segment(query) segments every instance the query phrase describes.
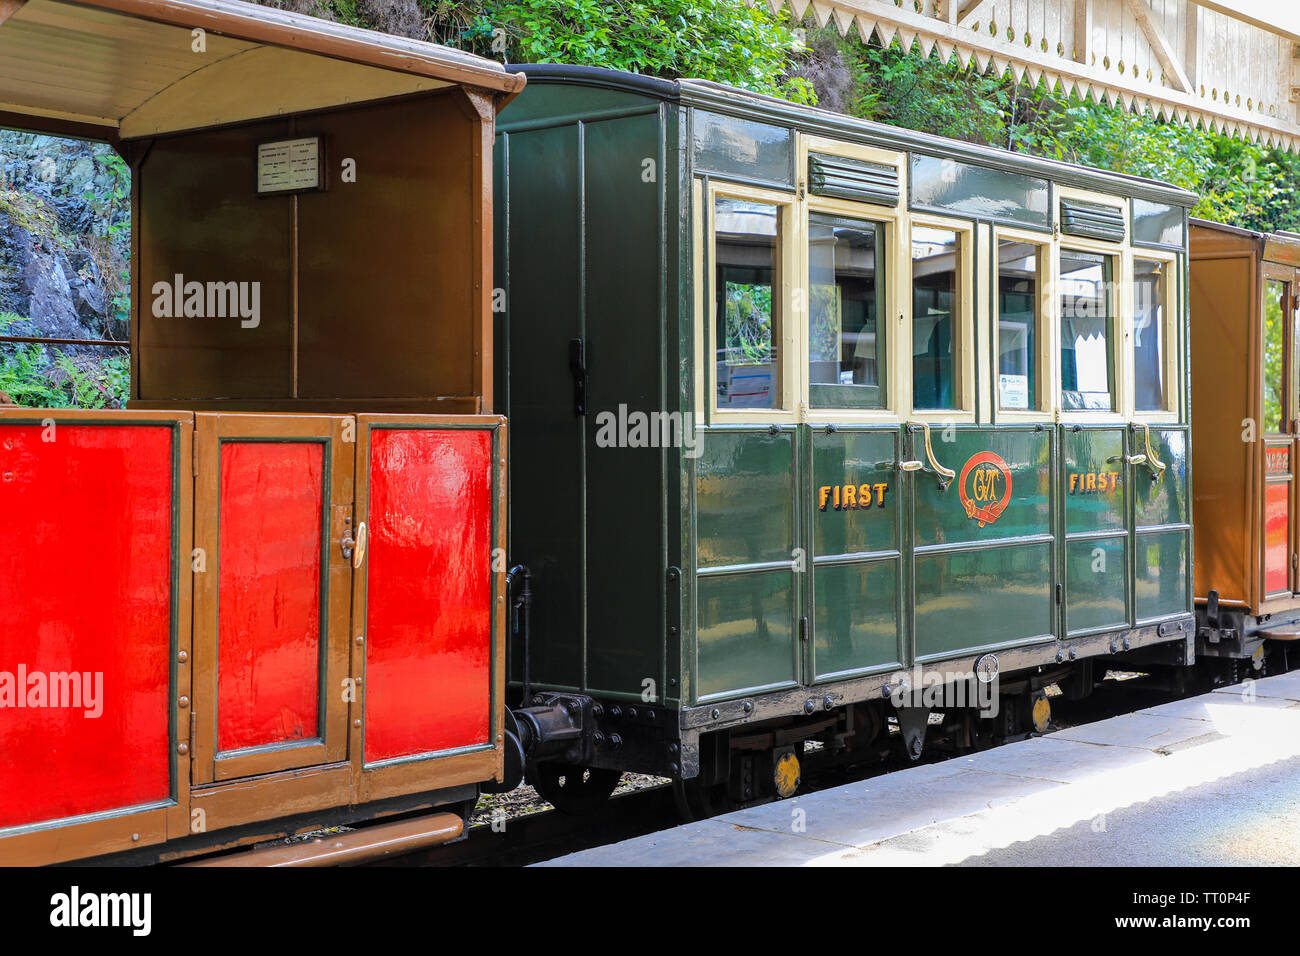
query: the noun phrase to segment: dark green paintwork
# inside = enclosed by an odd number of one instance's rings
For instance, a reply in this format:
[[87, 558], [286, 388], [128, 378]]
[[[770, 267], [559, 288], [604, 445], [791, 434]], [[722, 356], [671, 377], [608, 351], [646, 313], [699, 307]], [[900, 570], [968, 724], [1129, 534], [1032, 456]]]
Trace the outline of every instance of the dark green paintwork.
[[794, 139], [790, 129], [695, 109], [692, 115], [692, 137], [696, 170], [729, 178], [760, 181], [790, 185], [793, 177]]
[[1185, 211], [1181, 207], [1134, 198], [1131, 205], [1132, 215], [1133, 242], [1180, 247], [1184, 244], [1184, 227], [1183, 223]]
[[[627, 694], [641, 694], [647, 679], [662, 684], [664, 645], [660, 587], [650, 586], [663, 582], [662, 555], [657, 547], [628, 548], [628, 539], [658, 543], [662, 532], [659, 517], [646, 503], [660, 500], [659, 448], [604, 448], [596, 442], [602, 415], [617, 419], [620, 404], [642, 412], [661, 408], [659, 317], [662, 293], [655, 269], [626, 267], [628, 263], [655, 263], [658, 254], [659, 192], [656, 184], [641, 181], [642, 158], [659, 156], [659, 118], [653, 114], [604, 120], [584, 125], [583, 180], [587, 209], [618, 209], [618, 216], [587, 216], [584, 247], [587, 288], [584, 310], [589, 369], [585, 488], [587, 513], [614, 525], [601, 528], [590, 522], [586, 538], [587, 602], [586, 686]], [[621, 363], [624, 355], [642, 356], [642, 362]], [[630, 581], [646, 582], [648, 586], [628, 587]]]
[[[900, 475], [896, 468], [900, 436], [898, 428], [841, 428], [833, 432], [812, 425], [807, 431], [812, 463], [808, 511], [811, 528], [812, 626], [811, 678], [817, 680], [895, 665], [902, 661], [903, 609], [901, 540], [903, 507]], [[824, 509], [820, 489], [838, 486], [859, 489], [868, 485], [870, 507], [847, 507], [843, 498], [837, 511], [834, 494], [828, 494]]]
[[[1151, 427], [1151, 444], [1157, 456], [1167, 466], [1160, 480], [1156, 482], [1147, 468], [1140, 466], [1135, 469], [1133, 484], [1136, 503], [1136, 527], [1181, 524], [1189, 521], [1187, 470], [1188, 460], [1185, 429]], [[1135, 432], [1132, 437], [1134, 454], [1145, 454], [1145, 442], [1141, 432]]]
[[1150, 620], [1186, 611], [1190, 604], [1188, 554], [1188, 533], [1182, 530], [1138, 535], [1136, 541], [1136, 612], [1138, 621]]
[[[510, 198], [504, 224], [511, 241], [497, 248], [510, 256], [505, 288], [510, 309], [510, 437], [512, 506], [509, 515], [511, 541], [527, 544], [512, 551], [511, 558], [529, 564], [534, 576], [533, 631], [548, 637], [533, 643], [531, 661], [533, 682], [579, 686], [583, 669], [583, 540], [574, 530], [583, 526], [582, 473], [582, 425], [573, 415], [571, 379], [564, 350], [569, 338], [581, 335], [580, 221], [572, 206], [579, 180], [577, 127], [565, 126], [511, 134], [499, 147], [508, 161]], [[522, 237], [546, 234], [545, 256], [522, 246]], [[522, 679], [518, 652], [511, 655], [513, 679]], [[540, 362], [535, 357], [557, 352], [557, 361]], [[525, 165], [528, 174], [516, 174], [516, 163]]]
[[[1051, 533], [1051, 469], [1052, 431], [1048, 429], [962, 426], [951, 430], [952, 441], [945, 441], [942, 429], [932, 428], [931, 446], [939, 463], [956, 472], [958, 477], [944, 491], [930, 471], [917, 472], [912, 477], [915, 489], [915, 547], [919, 549]], [[959, 483], [963, 467], [973, 456], [986, 451], [999, 455], [1009, 467], [1011, 476], [1011, 499], [1005, 510], [995, 522], [984, 525], [968, 516], [961, 502]], [[912, 446], [908, 457], [926, 461], [923, 436], [919, 433], [908, 436]]]
[[[1076, 431], [1070, 426], [1062, 429], [1063, 472], [1061, 481], [1064, 501], [1067, 534], [1097, 532], [1108, 529], [1125, 530], [1128, 524], [1126, 513], [1126, 467], [1123, 461], [1125, 428], [1119, 427], [1089, 427]], [[1097, 476], [1093, 489], [1089, 489], [1086, 477]], [[1101, 478], [1104, 474], [1108, 491], [1100, 491]], [[1072, 488], [1071, 475], [1078, 476]], [[1116, 490], [1108, 490], [1112, 481]]]
[[1065, 548], [1066, 622], [1066, 628], [1071, 634], [1123, 627], [1129, 623], [1128, 595], [1128, 533], [1111, 537], [1068, 540]]
[[[692, 460], [676, 449], [598, 447], [598, 414], [618, 410], [693, 412], [695, 356], [692, 177], [707, 173], [789, 189], [788, 128], [835, 136], [835, 120], [780, 104], [728, 105], [705, 89], [606, 74], [533, 79], [498, 122], [495, 284], [506, 290], [507, 312], [498, 317], [496, 408], [511, 417], [510, 557], [534, 571], [533, 685], [582, 689], [606, 697], [638, 699], [648, 677], [669, 705], [702, 703], [797, 684], [827, 683], [866, 672], [1085, 631], [1119, 628], [1190, 609], [1186, 427], [1161, 425], [1152, 438], [1169, 468], [1158, 485], [1146, 469], [1108, 460], [1143, 450], [1127, 426], [959, 426], [949, 437], [935, 425], [932, 444], [938, 461], [959, 472], [972, 455], [991, 450], [1006, 460], [1014, 490], [1005, 512], [983, 528], [965, 512], [956, 481], [943, 491], [930, 469], [904, 474], [897, 461], [926, 458], [921, 434], [900, 426], [793, 425], [715, 426], [702, 431], [702, 457]], [[911, 202], [983, 218], [1046, 228], [1051, 168], [1029, 157], [990, 155], [953, 143], [956, 165], [915, 155]], [[1165, 187], [1061, 167], [1059, 182], [1151, 200], [1178, 198]], [[819, 487], [888, 484], [882, 507], [821, 510]], [[568, 341], [583, 338], [589, 371], [587, 416], [574, 416]], [[1122, 470], [1113, 495], [1069, 495], [1068, 475]], [[1170, 237], [1175, 215], [1134, 205], [1134, 238]], [[883, 147], [935, 149], [902, 130], [875, 129], [845, 138]], [[763, 130], [762, 162], [746, 164], [740, 139], [705, 135], [708, 131]], [[695, 126], [705, 142], [691, 150], [692, 102], [732, 118]], [[518, 640], [509, 647], [511, 681], [521, 678]], [[977, 294], [985, 294], [993, 277], [975, 276]]]
[[985, 216], [1025, 226], [1048, 229], [1051, 224], [1047, 180], [1010, 172], [958, 162], [945, 158], [921, 155], [912, 155], [912, 202], [919, 206], [941, 209], [960, 214]]
[[814, 568], [813, 677], [819, 680], [897, 665], [901, 661], [900, 640], [900, 562], [895, 558], [866, 562], [818, 565]]
[[704, 445], [696, 464], [696, 513], [699, 567], [710, 567], [792, 560], [794, 546], [794, 464], [795, 434], [789, 429], [772, 436], [767, 430], [700, 430]]
[[917, 660], [943, 657], [961, 650], [1018, 643], [1052, 634], [1054, 628], [1051, 583], [1052, 543], [1042, 543], [950, 552], [935, 552], [916, 555], [915, 618]]
[[[814, 427], [810, 431], [812, 454], [812, 471], [809, 489], [813, 497], [810, 510], [813, 532], [813, 556], [817, 558], [874, 552], [899, 551], [903, 508], [900, 484], [901, 477], [897, 470], [899, 431], [894, 427], [876, 430], [840, 430], [830, 433]], [[836, 485], [871, 486], [871, 507], [835, 508], [833, 494], [822, 508], [819, 489]], [[882, 496], [877, 485], [886, 485]]]
[[787, 570], [768, 571], [702, 576], [698, 584], [699, 619], [698, 632], [698, 692], [701, 700], [763, 687], [789, 686], [797, 680], [794, 620], [794, 574]]

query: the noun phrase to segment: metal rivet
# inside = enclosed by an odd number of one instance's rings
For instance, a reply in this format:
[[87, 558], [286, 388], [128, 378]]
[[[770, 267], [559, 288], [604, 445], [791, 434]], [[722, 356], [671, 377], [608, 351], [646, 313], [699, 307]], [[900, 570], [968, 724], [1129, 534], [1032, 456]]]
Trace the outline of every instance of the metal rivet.
[[1077, 651], [1075, 648], [1071, 648], [1068, 655], [1071, 660], [1075, 660], [1077, 657]]
[[188, 655], [186, 651], [183, 650], [178, 653], [177, 658], [178, 662], [185, 663], [188, 659]]
[[361, 720], [356, 718], [353, 722], [353, 728], [361, 728]]
[[1056, 654], [1056, 661], [1059, 663], [1065, 661], [1065, 656], [1064, 651], [1058, 650]]
[[812, 699], [808, 699], [805, 703], [804, 707], [805, 713], [810, 714], [814, 713], [816, 708], [816, 704]]
[[188, 753], [189, 749], [187, 743], [180, 743], [177, 748], [178, 753], [183, 755]]
[[1131, 640], [1126, 637], [1123, 640], [1123, 646], [1125, 650], [1131, 649]]
[[830, 711], [833, 707], [833, 701], [832, 697], [828, 695], [823, 698], [823, 705], [824, 709]]
[[132, 840], [134, 841], [138, 841], [140, 837], [138, 833], [133, 833], [132, 836]]
[[181, 708], [186, 708], [189, 704], [189, 698], [185, 696], [179, 697], [178, 703]]
[[753, 712], [754, 706], [752, 701], [745, 701], [743, 705], [743, 709], [744, 713], [748, 714]]
[[356, 636], [355, 643], [360, 646], [364, 644], [364, 636]]
[[720, 715], [720, 711], [718, 708], [714, 708], [711, 712], [711, 717], [715, 720], [719, 719]]

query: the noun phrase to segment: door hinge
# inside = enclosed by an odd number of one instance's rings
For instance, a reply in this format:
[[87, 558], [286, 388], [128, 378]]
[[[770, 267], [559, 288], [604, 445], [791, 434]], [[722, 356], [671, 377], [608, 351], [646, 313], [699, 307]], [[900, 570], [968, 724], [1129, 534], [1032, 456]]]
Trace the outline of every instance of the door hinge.
[[196, 734], [197, 730], [197, 716], [194, 710], [191, 708], [190, 715], [189, 740], [189, 754], [192, 760], [194, 759]]
[[1055, 587], [1055, 600], [1058, 605], [1063, 604], [1063, 585], [1058, 583]]
[[800, 618], [799, 625], [799, 638], [801, 642], [808, 642], [808, 618], [805, 616]]
[[585, 347], [583, 338], [572, 338], [569, 344], [569, 361], [571, 373], [573, 377], [573, 399], [575, 416], [580, 417], [586, 414], [586, 399], [587, 369], [585, 361]]
[[199, 443], [192, 439], [192, 476], [196, 478], [199, 476]]

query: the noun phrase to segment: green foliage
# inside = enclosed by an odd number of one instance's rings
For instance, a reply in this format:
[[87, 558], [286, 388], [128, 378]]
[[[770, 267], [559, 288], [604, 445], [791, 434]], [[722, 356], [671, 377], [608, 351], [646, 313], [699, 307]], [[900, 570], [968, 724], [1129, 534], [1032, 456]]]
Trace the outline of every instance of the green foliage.
[[1130, 112], [1122, 107], [1064, 94], [1041, 81], [1034, 87], [1011, 78], [962, 67], [956, 58], [945, 63], [936, 52], [924, 58], [916, 48], [906, 52], [896, 41], [886, 48], [839, 36], [832, 28], [810, 31], [811, 45], [832, 48], [852, 72], [849, 112], [868, 119], [976, 143], [1042, 155], [1074, 163], [1166, 181], [1201, 195], [1192, 215], [1260, 231], [1300, 229], [1300, 209], [1290, 199], [1300, 188], [1300, 158], [1227, 135]]
[[855, 75], [855, 88], [850, 98], [850, 113], [883, 123], [966, 141], [1006, 146], [1007, 119], [1012, 103], [1012, 92], [997, 78], [962, 68], [956, 58], [946, 64], [937, 56], [926, 58], [904, 52], [896, 42], [887, 49], [837, 37], [839, 52]]
[[1181, 124], [1158, 121], [1149, 114], [1134, 115], [1121, 108], [1072, 98], [1058, 110], [1059, 119], [1036, 130], [1029, 142], [1034, 151], [1068, 161], [1163, 180], [1198, 193], [1201, 198], [1192, 211], [1196, 216], [1262, 231], [1296, 228], [1300, 223], [1300, 209], [1294, 208], [1290, 198], [1300, 183], [1300, 161], [1296, 157], [1237, 138]]
[[[20, 406], [44, 408], [123, 408], [129, 396], [130, 357], [120, 353], [73, 357], [56, 348], [33, 343], [17, 343], [0, 346], [0, 390], [6, 393]], [[0, 313], [0, 335], [10, 324], [22, 320], [18, 315]]]
[[772, 361], [772, 290], [770, 285], [737, 283], [728, 281], [725, 288], [725, 338], [726, 360], [728, 364], [765, 364]]
[[[816, 102], [811, 85], [802, 79], [787, 77], [789, 59], [797, 43], [784, 11], [774, 16], [762, 3], [750, 7], [733, 0], [663, 0], [653, 3], [636, 0], [487, 0], [471, 5], [475, 17], [452, 42], [490, 57], [505, 54], [512, 62], [548, 62], [592, 65], [663, 77], [687, 76], [720, 82], [805, 103]], [[454, 16], [447, 4], [439, 4], [443, 16]]]

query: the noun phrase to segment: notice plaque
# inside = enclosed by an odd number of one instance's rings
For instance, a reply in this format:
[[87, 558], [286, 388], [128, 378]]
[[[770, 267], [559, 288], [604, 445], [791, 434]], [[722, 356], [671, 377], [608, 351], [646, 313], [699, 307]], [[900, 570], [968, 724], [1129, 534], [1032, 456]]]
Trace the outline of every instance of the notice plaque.
[[257, 146], [256, 174], [256, 189], [258, 195], [274, 194], [324, 189], [321, 137], [315, 136], [262, 143]]

